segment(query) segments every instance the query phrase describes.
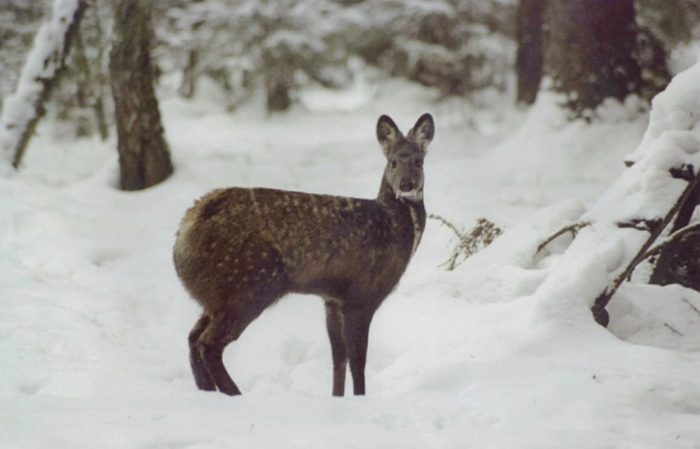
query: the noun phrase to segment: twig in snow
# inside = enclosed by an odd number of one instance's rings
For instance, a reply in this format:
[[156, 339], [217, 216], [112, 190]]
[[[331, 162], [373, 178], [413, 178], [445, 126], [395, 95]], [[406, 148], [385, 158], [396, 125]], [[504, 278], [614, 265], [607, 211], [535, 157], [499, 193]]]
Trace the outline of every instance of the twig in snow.
[[570, 232], [574, 238], [577, 234], [582, 228], [590, 225], [590, 222], [579, 222], [564, 227], [560, 229], [548, 238], [542, 243], [538, 247], [536, 251], [536, 255], [543, 250], [553, 241], [560, 236], [566, 233]]
[[700, 316], [700, 309], [699, 309], [689, 301], [685, 298], [681, 299], [690, 307]]
[[664, 326], [668, 328], [672, 332], [680, 336], [685, 336], [685, 335], [667, 323], [664, 322]]

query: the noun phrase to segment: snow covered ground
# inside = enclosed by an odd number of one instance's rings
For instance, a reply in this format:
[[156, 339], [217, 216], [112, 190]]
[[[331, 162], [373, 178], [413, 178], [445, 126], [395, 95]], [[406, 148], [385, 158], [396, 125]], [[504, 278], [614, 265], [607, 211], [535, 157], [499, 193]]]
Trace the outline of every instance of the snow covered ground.
[[[638, 146], [647, 124], [634, 103], [605, 106], [598, 124], [568, 123], [546, 94], [530, 111], [514, 111], [507, 98], [492, 96], [480, 106], [432, 102], [432, 92], [393, 80], [377, 88], [362, 85], [344, 93], [305, 91], [304, 106], [286, 115], [265, 117], [258, 102], [231, 114], [223, 112], [211, 91], [190, 102], [165, 98], [161, 105], [177, 172], [167, 182], [143, 192], [127, 193], [115, 190], [117, 162], [114, 141], [56, 139], [52, 123], [44, 123], [28, 152], [22, 172], [0, 178], [0, 448], [573, 448], [700, 448], [700, 294], [677, 286], [625, 285], [610, 304], [612, 323], [608, 331], [593, 322], [587, 307], [549, 306], [542, 295], [560, 294], [564, 305], [577, 303], [566, 295], [591, 293], [602, 280], [593, 266], [582, 279], [549, 276], [558, 265], [566, 242], [556, 241], [545, 254], [535, 256], [536, 246], [557, 229], [577, 219], [624, 170], [622, 160]], [[494, 244], [449, 273], [440, 268], [454, 245], [450, 231], [432, 219], [402, 282], [376, 314], [370, 337], [366, 397], [332, 398], [330, 348], [326, 336], [322, 302], [315, 297], [289, 296], [265, 313], [225, 352], [226, 365], [245, 395], [235, 398], [197, 391], [189, 370], [186, 337], [199, 312], [175, 277], [170, 253], [179, 219], [196, 197], [220, 185], [263, 186], [362, 197], [376, 194], [384, 162], [373, 132], [378, 115], [386, 112], [405, 130], [426, 110], [434, 114], [437, 131], [426, 160], [426, 205], [429, 210], [469, 229], [477, 217], [487, 217], [507, 230]]]

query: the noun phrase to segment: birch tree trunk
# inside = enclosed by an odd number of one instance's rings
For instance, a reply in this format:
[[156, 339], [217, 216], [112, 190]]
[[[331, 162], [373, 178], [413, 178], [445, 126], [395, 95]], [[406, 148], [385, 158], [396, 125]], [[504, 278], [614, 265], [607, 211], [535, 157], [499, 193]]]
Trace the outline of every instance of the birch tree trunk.
[[153, 85], [154, 71], [150, 56], [150, 45], [152, 40], [151, 5], [150, 0], [117, 0], [115, 9], [114, 40], [110, 56], [110, 69], [112, 93], [114, 99], [120, 169], [120, 187], [124, 190], [141, 190], [159, 183], [170, 176], [173, 170], [169, 149], [165, 139], [158, 104]]

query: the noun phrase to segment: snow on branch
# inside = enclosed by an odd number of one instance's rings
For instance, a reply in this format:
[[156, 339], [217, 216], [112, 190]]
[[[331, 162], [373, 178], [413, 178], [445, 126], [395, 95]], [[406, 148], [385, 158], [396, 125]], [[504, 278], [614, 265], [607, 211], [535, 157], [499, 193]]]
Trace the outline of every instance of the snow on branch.
[[6, 99], [0, 117], [0, 158], [9, 159], [10, 153], [14, 152], [12, 164], [16, 169], [19, 165], [25, 149], [38, 122], [45, 113], [44, 104], [49, 97], [58, 77], [65, 67], [65, 59], [69, 51], [72, 38], [75, 34], [87, 4], [84, 0], [54, 0], [51, 17], [41, 25], [21, 72], [15, 92]]
[[700, 63], [673, 78], [667, 89], [653, 100], [649, 126], [640, 147], [626, 159], [631, 162], [618, 179], [579, 220], [592, 223], [581, 230], [568, 248], [557, 260], [555, 267], [533, 295], [533, 300], [541, 304], [541, 311], [547, 315], [556, 315], [569, 329], [590, 325], [590, 318], [581, 312], [589, 307], [597, 323], [606, 326], [610, 320], [605, 308], [620, 285], [629, 275], [639, 261], [644, 258], [658, 237], [668, 228], [699, 181], [697, 170], [700, 165]]

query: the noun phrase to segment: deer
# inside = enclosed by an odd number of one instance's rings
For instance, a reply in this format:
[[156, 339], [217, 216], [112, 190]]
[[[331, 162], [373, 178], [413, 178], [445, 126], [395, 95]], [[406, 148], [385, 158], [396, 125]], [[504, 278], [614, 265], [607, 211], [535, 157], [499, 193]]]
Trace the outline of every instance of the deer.
[[189, 334], [190, 363], [196, 386], [201, 390], [237, 395], [242, 394], [223, 364], [223, 352], [226, 346], [239, 338], [248, 325], [266, 309], [288, 293], [313, 294], [324, 298], [326, 326], [331, 348], [333, 371], [332, 396], [344, 396], [348, 363], [352, 377], [353, 395], [365, 395], [365, 372], [370, 324], [377, 309], [398, 284], [422, 237], [426, 222], [426, 213], [423, 200], [424, 180], [423, 161], [435, 131], [433, 117], [425, 112], [405, 136], [388, 115], [379, 116], [375, 134], [387, 160], [376, 199], [364, 199], [263, 188], [226, 188], [214, 190], [201, 197], [185, 214], [178, 229], [173, 254], [176, 273], [191, 297], [201, 305], [202, 313]]

